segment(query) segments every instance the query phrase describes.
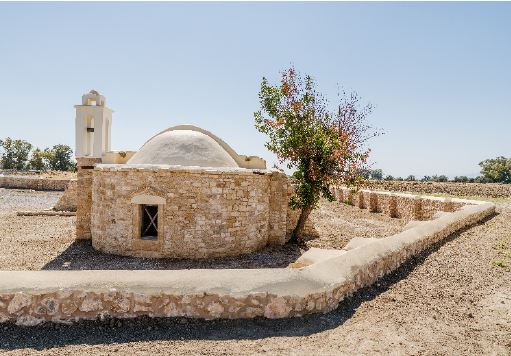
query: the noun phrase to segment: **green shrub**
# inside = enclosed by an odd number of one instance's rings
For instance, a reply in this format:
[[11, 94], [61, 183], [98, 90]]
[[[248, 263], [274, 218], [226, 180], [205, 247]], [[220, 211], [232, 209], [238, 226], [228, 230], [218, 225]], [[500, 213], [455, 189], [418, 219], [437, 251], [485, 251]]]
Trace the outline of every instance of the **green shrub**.
[[511, 158], [501, 156], [494, 159], [488, 159], [481, 162], [479, 164], [482, 168], [481, 173], [484, 177], [493, 182], [500, 183], [511, 183]]
[[48, 164], [50, 169], [60, 171], [71, 171], [75, 170], [76, 165], [72, 159], [73, 150], [67, 145], [59, 144], [53, 146], [52, 149], [46, 149], [45, 152], [48, 157]]
[[0, 140], [0, 146], [3, 148], [3, 152], [0, 158], [1, 165], [3, 169], [7, 169], [24, 170], [28, 168], [28, 159], [32, 146], [29, 142], [22, 140], [14, 140], [8, 137], [4, 140]]
[[455, 182], [465, 183], [469, 182], [469, 178], [465, 176], [457, 176], [452, 180]]

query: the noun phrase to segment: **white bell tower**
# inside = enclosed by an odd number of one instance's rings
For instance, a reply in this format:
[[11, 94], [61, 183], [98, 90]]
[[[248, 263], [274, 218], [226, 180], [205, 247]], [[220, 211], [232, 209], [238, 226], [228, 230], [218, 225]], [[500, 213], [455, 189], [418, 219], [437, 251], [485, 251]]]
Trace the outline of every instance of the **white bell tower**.
[[75, 141], [75, 157], [82, 157], [101, 158], [104, 153], [111, 150], [111, 136], [112, 110], [105, 106], [105, 97], [92, 89], [89, 93], [82, 95], [82, 105], [75, 105], [76, 111], [75, 132], [76, 136]]

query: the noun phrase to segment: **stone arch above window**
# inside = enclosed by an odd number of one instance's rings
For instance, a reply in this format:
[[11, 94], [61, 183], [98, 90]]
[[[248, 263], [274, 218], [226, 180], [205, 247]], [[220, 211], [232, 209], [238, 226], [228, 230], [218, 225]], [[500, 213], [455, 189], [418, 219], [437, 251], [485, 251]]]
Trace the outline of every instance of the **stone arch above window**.
[[166, 203], [166, 199], [160, 196], [153, 195], [149, 194], [140, 194], [133, 196], [131, 199], [131, 203], [134, 204], [157, 205], [165, 205]]
[[132, 204], [144, 204], [161, 205], [165, 205], [166, 201], [165, 194], [153, 188], [149, 187], [145, 187], [131, 195], [131, 200], [130, 200]]

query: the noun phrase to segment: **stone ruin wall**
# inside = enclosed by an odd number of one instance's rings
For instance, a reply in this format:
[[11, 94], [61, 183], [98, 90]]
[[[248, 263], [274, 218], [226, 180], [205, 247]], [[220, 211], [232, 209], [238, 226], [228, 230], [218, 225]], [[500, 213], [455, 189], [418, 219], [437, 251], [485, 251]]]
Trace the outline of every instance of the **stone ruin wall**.
[[472, 197], [479, 196], [498, 198], [502, 198], [511, 197], [511, 184], [487, 183], [470, 183], [448, 182], [432, 182], [410, 181], [387, 181], [383, 180], [379, 181], [369, 180], [363, 182], [361, 187], [365, 189], [374, 190], [381, 190], [401, 192], [413, 192], [427, 194], [448, 194], [458, 196]]
[[367, 209], [371, 212], [381, 213], [396, 218], [401, 218], [407, 221], [414, 220], [428, 220], [432, 219], [437, 211], [452, 212], [457, 210], [467, 204], [459, 199], [428, 197], [424, 197], [416, 195], [394, 193], [378, 191], [361, 190], [357, 191], [344, 187], [334, 187], [332, 190], [338, 201], [344, 203], [358, 207], [362, 209]]
[[0, 176], [0, 188], [15, 189], [26, 189], [42, 191], [64, 191], [68, 185], [70, 180], [68, 179], [60, 179], [37, 177], [25, 177], [13, 175], [14, 176]]
[[[92, 201], [92, 212], [91, 219], [93, 246], [100, 251], [116, 254], [147, 257], [203, 258], [236, 255], [255, 251], [269, 244], [285, 244], [287, 224], [287, 178], [282, 172], [270, 171], [199, 169], [159, 167], [150, 168], [146, 167], [131, 168], [127, 166], [113, 166], [100, 165], [93, 172]], [[134, 211], [138, 205], [131, 203], [131, 198], [141, 194], [163, 197], [166, 202], [163, 206], [162, 234], [158, 241], [139, 244], [134, 232], [138, 228]]]
[[75, 212], [77, 209], [77, 179], [71, 179], [64, 192], [55, 205], [54, 210], [58, 211], [62, 211]]

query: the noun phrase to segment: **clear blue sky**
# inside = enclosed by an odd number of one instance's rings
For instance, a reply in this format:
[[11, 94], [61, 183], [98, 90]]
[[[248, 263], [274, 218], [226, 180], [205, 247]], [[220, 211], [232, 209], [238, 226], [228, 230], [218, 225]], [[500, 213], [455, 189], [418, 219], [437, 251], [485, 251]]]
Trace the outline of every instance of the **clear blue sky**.
[[511, 156], [511, 3], [0, 3], [0, 137], [23, 138], [42, 148], [63, 142], [74, 147], [74, 104], [78, 104], [82, 94], [93, 88], [105, 94], [109, 107], [115, 110], [112, 132], [113, 150], [137, 149], [153, 134], [167, 127], [182, 123], [192, 123], [213, 131], [240, 153], [260, 155], [271, 165], [276, 159], [264, 148], [265, 137], [253, 128], [253, 112], [259, 108], [257, 95], [262, 75], [276, 80], [281, 69], [293, 64], [302, 72], [312, 74], [329, 97], [336, 98], [337, 84], [356, 91], [376, 106], [370, 122], [387, 133], [371, 141], [373, 166], [395, 176], [435, 174], [477, 175], [479, 160], [500, 155]]

